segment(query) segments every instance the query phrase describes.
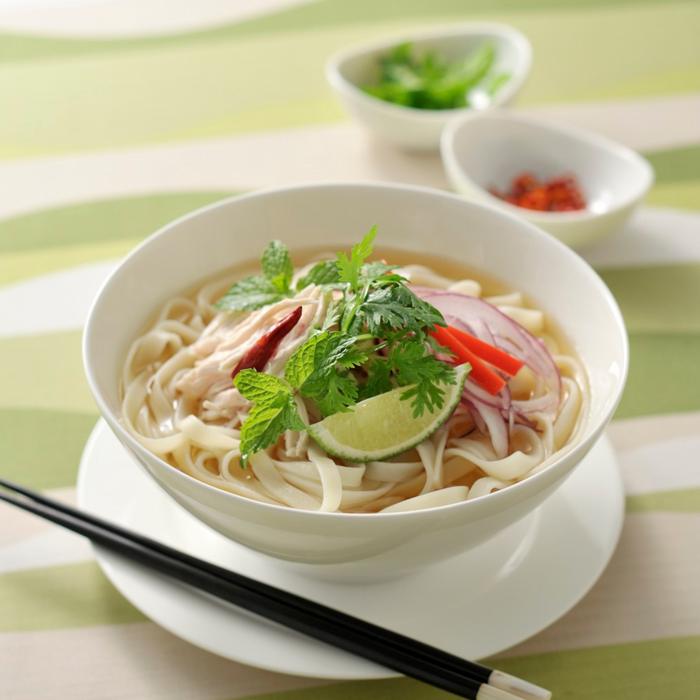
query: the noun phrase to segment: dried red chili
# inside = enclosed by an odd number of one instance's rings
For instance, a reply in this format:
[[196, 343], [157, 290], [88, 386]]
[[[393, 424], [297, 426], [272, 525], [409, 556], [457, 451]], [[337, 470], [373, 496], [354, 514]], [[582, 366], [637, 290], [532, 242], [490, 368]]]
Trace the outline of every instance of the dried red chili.
[[540, 211], [559, 212], [580, 210], [586, 207], [585, 198], [577, 181], [573, 175], [563, 175], [543, 182], [539, 181], [535, 175], [529, 172], [523, 172], [514, 178], [508, 191], [501, 193], [495, 188], [489, 189], [490, 193], [511, 204], [532, 210]]
[[302, 307], [300, 306], [277, 323], [254, 344], [245, 354], [231, 373], [232, 380], [241, 371], [245, 369], [254, 369], [261, 372], [277, 349], [282, 340], [297, 324], [302, 314]]

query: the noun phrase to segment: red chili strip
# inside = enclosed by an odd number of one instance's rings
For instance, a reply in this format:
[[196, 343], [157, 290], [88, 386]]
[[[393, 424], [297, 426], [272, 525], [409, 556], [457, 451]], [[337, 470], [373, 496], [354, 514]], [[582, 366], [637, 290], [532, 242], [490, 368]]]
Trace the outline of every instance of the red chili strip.
[[515, 376], [524, 363], [516, 358], [462, 330], [451, 326], [447, 327], [448, 332], [467, 348], [480, 358], [494, 367], [502, 371], [510, 376]]
[[254, 369], [261, 372], [279, 346], [284, 337], [296, 326], [302, 315], [302, 307], [300, 306], [277, 323], [266, 333], [260, 337], [256, 343], [248, 350], [231, 373], [232, 380], [240, 372], [245, 369]]
[[469, 376], [491, 395], [496, 395], [505, 386], [506, 381], [494, 372], [478, 357], [473, 352], [468, 349], [445, 328], [441, 327], [436, 327], [436, 332], [430, 334], [442, 345], [450, 349], [461, 363], [468, 362], [471, 366], [471, 370]]

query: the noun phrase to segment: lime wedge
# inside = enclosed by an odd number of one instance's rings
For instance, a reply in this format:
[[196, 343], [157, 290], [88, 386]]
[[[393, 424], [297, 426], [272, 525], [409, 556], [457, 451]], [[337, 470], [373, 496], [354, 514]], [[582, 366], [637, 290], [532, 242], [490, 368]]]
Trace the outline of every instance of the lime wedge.
[[334, 414], [315, 424], [308, 426], [307, 431], [315, 441], [331, 455], [352, 462], [360, 462], [384, 460], [410, 450], [435, 432], [449, 417], [461, 399], [466, 378], [470, 368], [467, 363], [456, 368], [456, 384], [445, 386], [445, 400], [442, 408], [432, 413], [426, 410], [421, 417], [414, 418], [410, 400], [401, 400], [402, 395], [410, 386], [400, 388], [360, 402], [350, 412]]

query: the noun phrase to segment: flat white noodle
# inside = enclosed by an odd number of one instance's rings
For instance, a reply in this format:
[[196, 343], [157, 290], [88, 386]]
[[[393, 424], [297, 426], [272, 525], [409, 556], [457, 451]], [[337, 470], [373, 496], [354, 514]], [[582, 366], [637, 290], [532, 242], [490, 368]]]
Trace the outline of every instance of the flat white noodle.
[[284, 479], [264, 450], [251, 455], [249, 464], [256, 476], [271, 496], [285, 505], [304, 510], [320, 510], [321, 502], [307, 493], [297, 488]]
[[[213, 306], [233, 280], [218, 279], [203, 285], [192, 298], [178, 297], [164, 306], [151, 328], [130, 345], [123, 371], [122, 420], [127, 430], [146, 448], [194, 478], [240, 496], [299, 509], [329, 512], [399, 512], [475, 499], [519, 481], [547, 467], [579, 442], [589, 410], [588, 382], [582, 365], [573, 356], [561, 353], [555, 338], [547, 330], [543, 312], [527, 307], [519, 291], [486, 299], [543, 340], [550, 350], [562, 377], [561, 401], [555, 406], [556, 397], [540, 378], [525, 368], [509, 383], [514, 409], [526, 411], [527, 420], [519, 422], [513, 411], [505, 422], [499, 409], [477, 402], [476, 411], [462, 404], [444, 426], [410, 452], [391, 461], [348, 465], [332, 458], [303, 432], [287, 431], [274, 447], [251, 455], [247, 468], [240, 467], [240, 429], [252, 406], [232, 385], [230, 373], [250, 347], [273, 325], [301, 305], [302, 318], [280, 344], [264, 371], [282, 377], [289, 357], [325, 319], [330, 296], [312, 284], [293, 296], [252, 313], [222, 313]], [[414, 283], [481, 297], [481, 284], [474, 279], [451, 280], [422, 265], [408, 265], [398, 270]], [[317, 409], [296, 393], [295, 400], [300, 416], [307, 424], [320, 418]], [[295, 273], [295, 282], [311, 268], [309, 264]]]
[[478, 480], [473, 484], [467, 497], [467, 500], [469, 500], [490, 494], [493, 490], [499, 490], [506, 487], [509, 484], [491, 477], [485, 477]]
[[385, 508], [381, 512], [402, 512], [418, 510], [453, 504], [462, 501], [467, 500], [470, 489], [465, 486], [452, 486], [428, 493], [422, 494], [413, 498], [405, 500]]
[[424, 472], [425, 469], [423, 461], [405, 462], [373, 462], [366, 462], [366, 474], [369, 479], [376, 481], [393, 483], [400, 482]]
[[[284, 461], [272, 459], [278, 470], [285, 473], [285, 478], [297, 477], [321, 483], [322, 479], [320, 471], [313, 461], [305, 460]], [[351, 467], [339, 465], [334, 462], [340, 481], [342, 487], [349, 489], [357, 489], [361, 488], [364, 475], [365, 475], [365, 466], [361, 464]], [[326, 457], [326, 453], [316, 446], [314, 446], [318, 453]]]
[[308, 450], [309, 459], [314, 465], [318, 471], [323, 489], [323, 498], [320, 510], [326, 512], [332, 512], [338, 510], [342, 499], [343, 491], [343, 486], [338, 466], [317, 444], [310, 444]]
[[447, 288], [448, 291], [456, 292], [467, 295], [476, 297], [480, 297], [482, 293], [482, 287], [477, 281], [473, 280], [464, 279], [449, 285]]
[[530, 332], [536, 335], [542, 332], [545, 326], [545, 320], [543, 312], [533, 309], [528, 309], [507, 304], [496, 305], [500, 311]]

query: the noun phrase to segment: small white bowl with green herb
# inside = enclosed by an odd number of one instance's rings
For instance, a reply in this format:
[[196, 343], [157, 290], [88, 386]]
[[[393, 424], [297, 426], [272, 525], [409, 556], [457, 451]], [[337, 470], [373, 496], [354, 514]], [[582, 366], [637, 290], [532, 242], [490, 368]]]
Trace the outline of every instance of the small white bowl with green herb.
[[438, 150], [442, 128], [454, 117], [476, 110], [481, 111], [509, 105], [520, 91], [529, 73], [532, 59], [532, 48], [526, 37], [515, 29], [506, 25], [489, 23], [471, 23], [444, 27], [386, 38], [345, 49], [332, 56], [326, 64], [326, 76], [347, 112], [376, 136], [408, 150]]

